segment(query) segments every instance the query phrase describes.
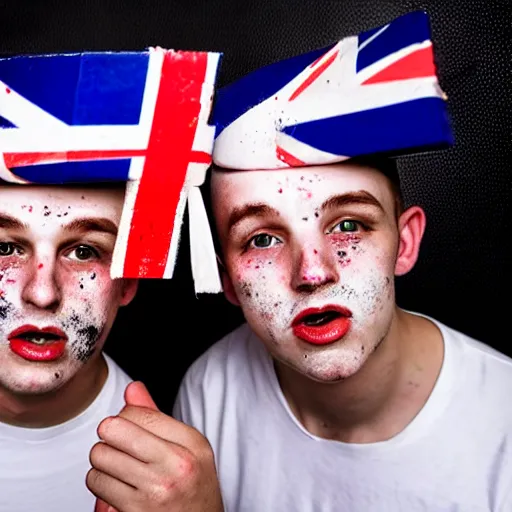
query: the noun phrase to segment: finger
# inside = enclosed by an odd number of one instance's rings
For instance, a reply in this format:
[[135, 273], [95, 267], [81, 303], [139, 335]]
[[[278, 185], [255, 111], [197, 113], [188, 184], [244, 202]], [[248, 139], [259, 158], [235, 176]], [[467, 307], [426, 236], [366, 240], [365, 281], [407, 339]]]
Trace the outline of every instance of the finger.
[[168, 449], [166, 441], [143, 428], [120, 416], [106, 418], [100, 424], [97, 431], [100, 439], [112, 447], [140, 461], [147, 463], [160, 461], [163, 457], [163, 453]]
[[193, 450], [196, 448], [205, 448], [210, 446], [205, 438], [195, 429], [165, 414], [158, 411], [153, 411], [146, 408], [127, 406], [120, 412], [119, 416], [131, 422], [156, 436], [173, 443], [175, 443]]
[[103, 442], [98, 442], [91, 450], [89, 458], [92, 467], [137, 489], [142, 482], [151, 482], [152, 476], [149, 465], [125, 453], [114, 448]]
[[159, 410], [148, 391], [145, 385], [141, 382], [134, 381], [128, 385], [125, 391], [125, 400], [127, 405], [143, 407], [157, 411]]
[[94, 512], [119, 512], [119, 511], [102, 500], [97, 498], [96, 502]]
[[[135, 501], [137, 491], [132, 487], [110, 476], [93, 468], [87, 473], [86, 482], [87, 488], [98, 498], [116, 509], [126, 511]], [[100, 500], [97, 504], [102, 512], [109, 509], [104, 509], [104, 505]]]

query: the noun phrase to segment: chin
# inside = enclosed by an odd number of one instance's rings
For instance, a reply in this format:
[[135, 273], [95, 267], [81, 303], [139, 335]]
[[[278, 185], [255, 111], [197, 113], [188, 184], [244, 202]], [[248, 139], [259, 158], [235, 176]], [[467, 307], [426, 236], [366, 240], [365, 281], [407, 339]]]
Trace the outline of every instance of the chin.
[[367, 358], [362, 353], [359, 345], [353, 349], [349, 346], [342, 346], [335, 344], [329, 347], [325, 347], [321, 350], [307, 351], [309, 352], [290, 355], [292, 357], [280, 358], [287, 366], [311, 380], [321, 383], [335, 383], [343, 381], [355, 375], [362, 369], [366, 362]]
[[65, 368], [61, 365], [46, 365], [45, 363], [44, 367], [37, 365], [31, 367], [19, 368], [7, 375], [0, 375], [0, 386], [6, 389], [13, 394], [34, 396], [48, 394], [56, 391], [67, 383], [73, 377], [74, 373]]

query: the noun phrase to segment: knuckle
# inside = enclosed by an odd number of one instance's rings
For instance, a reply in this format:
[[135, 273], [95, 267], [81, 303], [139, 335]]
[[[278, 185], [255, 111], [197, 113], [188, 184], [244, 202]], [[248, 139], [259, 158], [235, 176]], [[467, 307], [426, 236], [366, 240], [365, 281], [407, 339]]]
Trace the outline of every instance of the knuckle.
[[157, 504], [162, 506], [167, 504], [170, 500], [173, 489], [176, 485], [175, 481], [171, 478], [163, 477], [152, 483], [148, 490], [149, 498], [152, 503]]
[[132, 406], [126, 406], [120, 414], [121, 417], [129, 420], [141, 426], [146, 427], [150, 427], [155, 424], [159, 420], [155, 412], [155, 411], [148, 410], [143, 408]]

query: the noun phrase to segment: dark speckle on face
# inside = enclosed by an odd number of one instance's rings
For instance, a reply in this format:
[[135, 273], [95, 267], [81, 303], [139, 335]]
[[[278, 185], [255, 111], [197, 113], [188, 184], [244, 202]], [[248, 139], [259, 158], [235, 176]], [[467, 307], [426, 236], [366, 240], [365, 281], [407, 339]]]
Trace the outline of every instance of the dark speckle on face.
[[338, 251], [337, 253], [339, 257], [344, 257], [348, 254], [344, 251]]
[[93, 273], [90, 278], [92, 280], [94, 280], [96, 277], [96, 273]]
[[90, 324], [88, 320], [74, 313], [64, 325], [64, 329], [76, 332], [77, 338], [74, 342], [72, 348], [72, 353], [74, 358], [83, 363], [86, 363], [95, 352], [95, 346], [100, 337], [100, 330], [97, 326]]
[[241, 292], [248, 298], [251, 298], [252, 296], [252, 290], [251, 286], [247, 283], [242, 283], [240, 287], [241, 288]]
[[308, 221], [308, 217], [303, 217], [302, 220], [304, 221]]
[[0, 294], [0, 320], [4, 320], [7, 318], [13, 307], [11, 303], [7, 302]]
[[99, 332], [98, 328], [92, 325], [89, 325], [76, 331], [80, 341], [74, 348], [74, 352], [75, 358], [84, 363], [92, 356], [95, 350], [95, 345], [99, 338]]

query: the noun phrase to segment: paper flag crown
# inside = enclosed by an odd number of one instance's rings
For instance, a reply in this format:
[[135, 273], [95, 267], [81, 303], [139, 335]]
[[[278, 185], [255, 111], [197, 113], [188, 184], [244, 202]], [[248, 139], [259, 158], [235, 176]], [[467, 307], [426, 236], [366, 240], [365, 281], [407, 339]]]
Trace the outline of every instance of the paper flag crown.
[[188, 201], [191, 230], [192, 271], [197, 292], [214, 292], [221, 289], [213, 243], [199, 188], [211, 163], [215, 127], [208, 125], [220, 57], [219, 53], [174, 51], [156, 48], [143, 52], [109, 52], [12, 57], [0, 59], [0, 179], [13, 183], [60, 184], [127, 181], [124, 205], [111, 268], [111, 277], [169, 278], [173, 275], [185, 205]]
[[213, 114], [216, 130], [213, 160], [218, 166], [230, 169], [272, 169], [333, 163], [357, 156], [376, 154], [397, 155], [410, 152], [443, 147], [453, 143], [444, 97], [437, 80], [428, 15], [420, 10], [400, 17], [386, 25], [342, 40], [336, 44], [264, 67], [217, 91]]

